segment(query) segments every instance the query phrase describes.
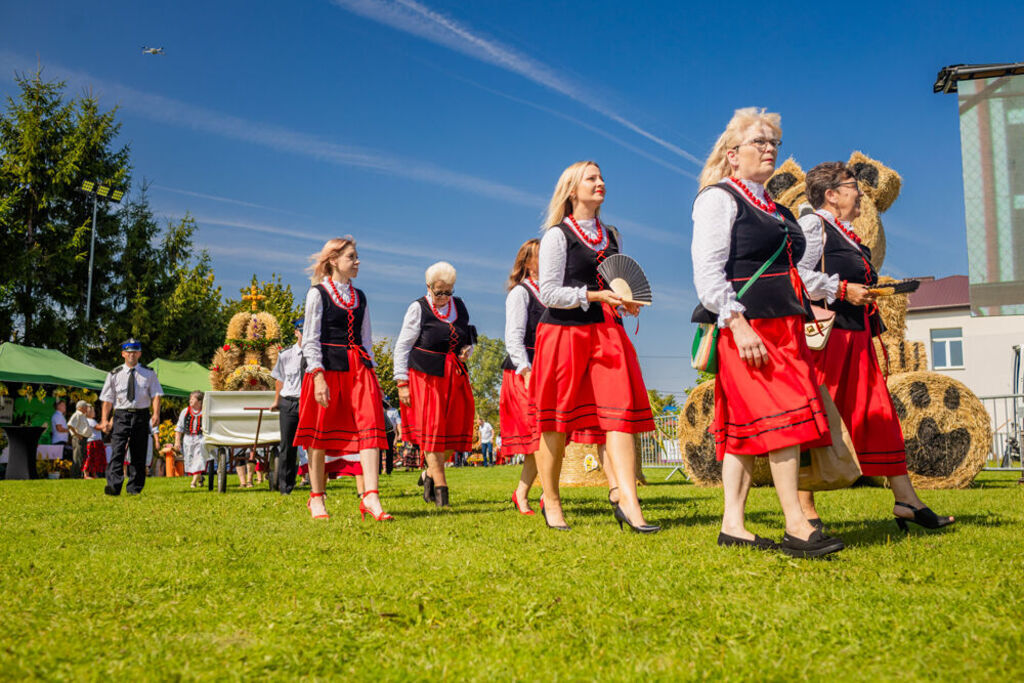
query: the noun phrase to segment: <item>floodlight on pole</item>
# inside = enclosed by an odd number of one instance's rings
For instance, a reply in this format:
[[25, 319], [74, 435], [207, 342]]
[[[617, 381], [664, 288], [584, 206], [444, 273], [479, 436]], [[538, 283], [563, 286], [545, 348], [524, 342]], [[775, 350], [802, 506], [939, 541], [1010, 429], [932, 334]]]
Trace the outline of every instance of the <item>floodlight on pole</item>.
[[90, 321], [91, 305], [91, 295], [95, 244], [96, 226], [98, 206], [98, 197], [119, 204], [124, 195], [123, 190], [115, 189], [110, 186], [89, 180], [84, 180], [78, 190], [83, 193], [91, 196], [93, 200], [93, 210], [91, 239], [89, 257], [87, 295], [85, 318], [86, 322]]

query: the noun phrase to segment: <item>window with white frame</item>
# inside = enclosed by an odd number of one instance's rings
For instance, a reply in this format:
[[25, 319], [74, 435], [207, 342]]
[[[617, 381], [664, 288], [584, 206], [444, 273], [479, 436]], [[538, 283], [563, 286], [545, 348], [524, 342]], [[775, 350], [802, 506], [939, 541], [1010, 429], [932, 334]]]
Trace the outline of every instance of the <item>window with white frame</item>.
[[947, 328], [945, 329], [934, 329], [930, 330], [931, 342], [932, 368], [935, 370], [964, 368], [964, 362], [962, 328]]

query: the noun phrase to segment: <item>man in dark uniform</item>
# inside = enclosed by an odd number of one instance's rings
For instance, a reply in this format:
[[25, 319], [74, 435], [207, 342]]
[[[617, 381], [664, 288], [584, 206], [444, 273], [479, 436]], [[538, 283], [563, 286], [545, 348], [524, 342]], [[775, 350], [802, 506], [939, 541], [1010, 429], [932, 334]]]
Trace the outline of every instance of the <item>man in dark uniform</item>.
[[142, 492], [146, 476], [146, 458], [151, 431], [159, 422], [160, 397], [163, 393], [155, 371], [139, 363], [142, 349], [141, 343], [134, 339], [129, 339], [121, 345], [124, 364], [112, 370], [107, 377], [99, 398], [103, 402], [100, 428], [104, 433], [112, 430], [111, 457], [106, 470], [107, 485], [104, 490], [107, 495], [115, 496], [120, 495], [124, 476], [124, 463], [126, 452], [130, 447], [129, 480], [125, 489], [129, 495], [136, 495]]
[[277, 362], [270, 375], [275, 379], [276, 393], [271, 409], [279, 411], [279, 421], [281, 438], [277, 480], [280, 493], [284, 495], [290, 494], [295, 485], [297, 473], [297, 448], [293, 443], [299, 420], [299, 401], [301, 394], [301, 384], [305, 369], [305, 361], [301, 352], [303, 318], [295, 322], [296, 343], [279, 353]]

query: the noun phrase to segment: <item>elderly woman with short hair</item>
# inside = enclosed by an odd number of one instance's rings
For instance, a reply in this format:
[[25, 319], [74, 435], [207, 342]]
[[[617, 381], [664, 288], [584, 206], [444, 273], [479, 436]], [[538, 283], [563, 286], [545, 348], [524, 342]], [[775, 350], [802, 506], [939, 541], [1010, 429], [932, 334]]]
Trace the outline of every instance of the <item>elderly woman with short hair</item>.
[[394, 373], [403, 410], [403, 438], [418, 445], [425, 456], [427, 470], [423, 479], [425, 500], [434, 502], [439, 507], [449, 507], [449, 494], [444, 465], [454, 451], [469, 451], [472, 445], [475, 405], [466, 365], [476, 338], [476, 329], [469, 324], [469, 314], [462, 299], [453, 295], [457, 270], [449, 263], [442, 261], [429, 266], [425, 274], [427, 293], [408, 306], [394, 350]]
[[[815, 211], [801, 217], [799, 222], [806, 238], [807, 248], [801, 261], [803, 275], [812, 298], [824, 300], [835, 313], [833, 328], [824, 348], [811, 354], [848, 430], [864, 476], [886, 476], [895, 499], [893, 513], [900, 527], [906, 529], [907, 520], [932, 530], [953, 523], [953, 517], [938, 516], [919, 499], [908, 475], [903, 434], [887, 385], [872, 344], [872, 338], [884, 330], [871, 289], [879, 280], [871, 261], [871, 253], [853, 230], [852, 221], [860, 215], [860, 190], [854, 173], [842, 162], [825, 162], [811, 169], [805, 177], [807, 197]], [[824, 525], [816, 510], [812, 491], [800, 491], [801, 505], [810, 523], [820, 530]]]

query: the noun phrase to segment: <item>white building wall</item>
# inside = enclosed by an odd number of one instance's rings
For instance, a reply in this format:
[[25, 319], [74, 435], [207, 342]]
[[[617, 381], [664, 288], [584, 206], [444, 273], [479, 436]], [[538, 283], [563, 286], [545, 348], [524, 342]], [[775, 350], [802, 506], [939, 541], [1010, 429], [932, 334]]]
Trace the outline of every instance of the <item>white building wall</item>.
[[934, 370], [962, 382], [978, 396], [1009, 395], [1012, 390], [1012, 376], [1011, 355], [1013, 346], [1024, 344], [1024, 315], [971, 317], [969, 307], [907, 312], [907, 340], [924, 342], [927, 349], [929, 369], [935, 369], [931, 343], [931, 329], [961, 328], [963, 335], [964, 368]]

